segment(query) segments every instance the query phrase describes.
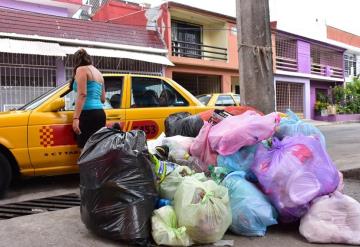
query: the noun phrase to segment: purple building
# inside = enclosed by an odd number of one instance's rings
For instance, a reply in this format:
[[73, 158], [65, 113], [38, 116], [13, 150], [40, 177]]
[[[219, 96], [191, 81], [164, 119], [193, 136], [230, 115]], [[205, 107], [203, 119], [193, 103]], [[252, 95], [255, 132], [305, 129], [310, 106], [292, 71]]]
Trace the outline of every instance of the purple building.
[[310, 118], [314, 119], [315, 113], [315, 104], [320, 94], [328, 94], [330, 87], [337, 85], [342, 85], [344, 82], [344, 67], [343, 58], [345, 49], [340, 47], [307, 38], [293, 34], [278, 30], [274, 30], [272, 35], [275, 44], [273, 49], [274, 57], [274, 82], [276, 90], [276, 105], [277, 111], [285, 112], [289, 108], [304, 118]]

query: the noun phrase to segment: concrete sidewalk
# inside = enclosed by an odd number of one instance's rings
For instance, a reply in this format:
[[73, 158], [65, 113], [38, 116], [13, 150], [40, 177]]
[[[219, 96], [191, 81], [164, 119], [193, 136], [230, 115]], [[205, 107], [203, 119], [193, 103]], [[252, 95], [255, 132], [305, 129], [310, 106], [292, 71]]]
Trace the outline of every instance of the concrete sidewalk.
[[[46, 247], [50, 246], [57, 247], [63, 247], [67, 246], [76, 247], [97, 247], [102, 246], [106, 247], [119, 246], [128, 246], [123, 244], [118, 243], [99, 238], [88, 231], [81, 221], [79, 206], [69, 209], [21, 217], [0, 221], [0, 246], [7, 247], [18, 247], [22, 246], [31, 247]], [[310, 246], [308, 242], [299, 234], [297, 225], [285, 225], [283, 226], [276, 226], [270, 227], [268, 232], [265, 237], [253, 238], [243, 237], [227, 234], [224, 239], [234, 240], [234, 246], [260, 247], [277, 246], [284, 246], [301, 247]], [[354, 180], [345, 180], [345, 193], [360, 201], [360, 181]], [[346, 245], [311, 244], [312, 247], [322, 247], [326, 246], [333, 247]]]

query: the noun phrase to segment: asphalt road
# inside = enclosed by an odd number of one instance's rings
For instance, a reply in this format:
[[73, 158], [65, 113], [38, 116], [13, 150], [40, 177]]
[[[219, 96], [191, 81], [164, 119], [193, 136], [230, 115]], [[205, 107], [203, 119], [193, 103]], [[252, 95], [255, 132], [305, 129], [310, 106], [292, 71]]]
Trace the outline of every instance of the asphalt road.
[[353, 123], [349, 124], [328, 125], [319, 127], [324, 134], [326, 139], [327, 145], [327, 149], [331, 157], [340, 170], [352, 169], [356, 168], [360, 168], [360, 123]]

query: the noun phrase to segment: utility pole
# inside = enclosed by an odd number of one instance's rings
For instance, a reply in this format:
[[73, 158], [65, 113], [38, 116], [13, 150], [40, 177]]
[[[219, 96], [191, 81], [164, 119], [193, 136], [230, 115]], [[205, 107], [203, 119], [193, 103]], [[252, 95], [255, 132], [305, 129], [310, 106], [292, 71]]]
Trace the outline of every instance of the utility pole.
[[269, 5], [268, 0], [236, 0], [237, 24], [238, 47], [239, 55], [239, 70], [240, 86], [241, 104], [252, 106], [265, 113], [269, 113], [275, 111], [275, 101], [274, 90], [271, 36], [269, 10]]

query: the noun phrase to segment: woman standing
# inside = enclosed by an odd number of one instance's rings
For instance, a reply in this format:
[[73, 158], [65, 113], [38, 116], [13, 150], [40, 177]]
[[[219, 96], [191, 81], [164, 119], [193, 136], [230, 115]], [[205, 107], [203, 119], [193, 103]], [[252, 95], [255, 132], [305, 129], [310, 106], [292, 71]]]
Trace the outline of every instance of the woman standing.
[[72, 126], [76, 136], [77, 143], [79, 148], [83, 148], [89, 137], [101, 128], [105, 126], [106, 122], [106, 116], [103, 108], [103, 104], [105, 101], [105, 96], [104, 79], [100, 71], [93, 66], [90, 55], [83, 49], [79, 49], [74, 55], [74, 64], [75, 64], [73, 72], [74, 76], [73, 85], [73, 90], [78, 94], [75, 103], [75, 109], [73, 117], [73, 122]]

